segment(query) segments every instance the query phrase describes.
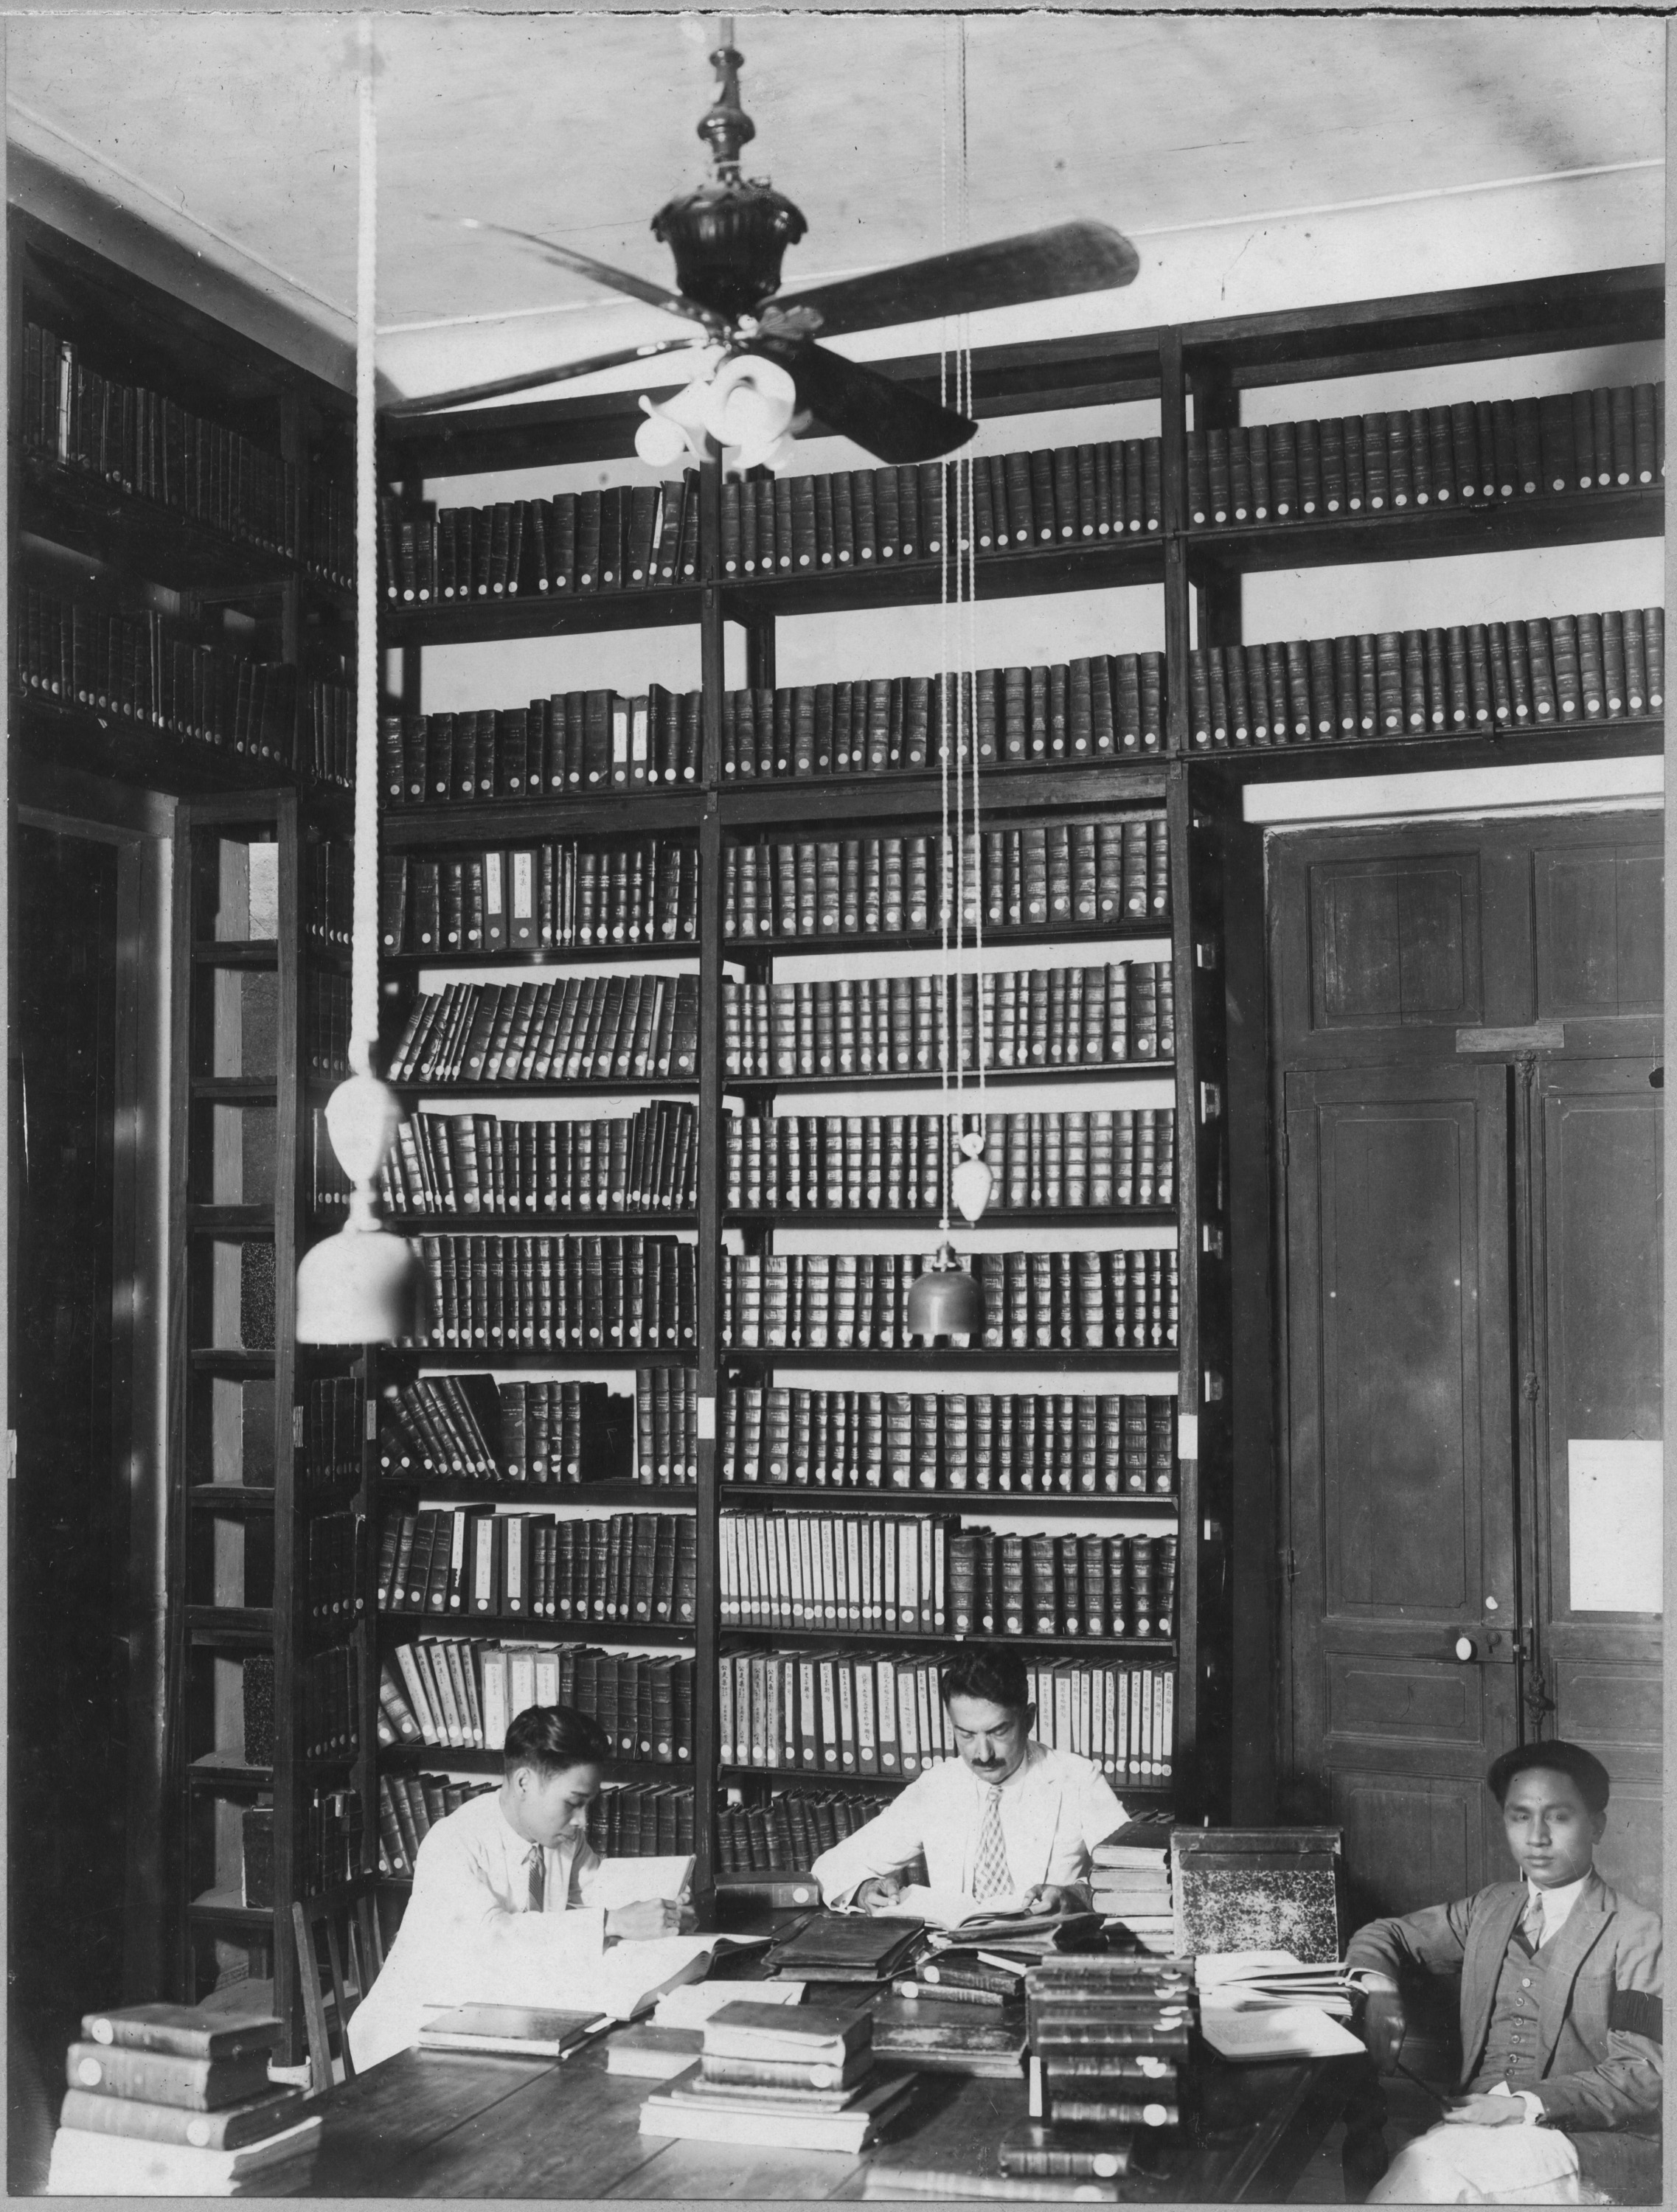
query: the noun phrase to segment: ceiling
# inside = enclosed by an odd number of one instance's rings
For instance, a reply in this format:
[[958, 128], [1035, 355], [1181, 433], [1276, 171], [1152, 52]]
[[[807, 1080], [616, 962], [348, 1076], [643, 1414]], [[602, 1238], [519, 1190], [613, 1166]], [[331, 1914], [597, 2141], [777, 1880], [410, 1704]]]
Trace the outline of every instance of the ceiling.
[[[1663, 26], [1638, 18], [1096, 15], [1065, 12], [968, 17], [968, 235], [978, 239], [1085, 214], [1118, 223], [1143, 246], [1143, 283], [1109, 306], [1109, 324], [1166, 318], [1145, 277], [1209, 249], [1231, 264], [1264, 217], [1590, 171], [1623, 174], [1658, 210]], [[558, 360], [671, 327], [658, 312], [616, 300], [458, 222], [466, 213], [539, 229], [651, 278], [669, 275], [648, 217], [701, 171], [694, 125], [709, 95], [708, 17], [413, 13], [380, 17], [379, 310], [382, 367], [407, 390], [495, 372], [510, 357]], [[10, 18], [8, 65], [11, 131], [31, 152], [127, 201], [154, 222], [323, 324], [343, 329], [354, 303], [355, 195], [352, 20], [343, 15], [149, 14]], [[796, 198], [811, 233], [787, 264], [796, 282], [938, 250], [961, 235], [952, 101], [957, 34], [936, 15], [795, 12], [741, 16], [744, 100], [759, 128], [745, 164]], [[1600, 239], [1597, 263], [1628, 258]], [[1388, 289], [1365, 270], [1362, 291]]]

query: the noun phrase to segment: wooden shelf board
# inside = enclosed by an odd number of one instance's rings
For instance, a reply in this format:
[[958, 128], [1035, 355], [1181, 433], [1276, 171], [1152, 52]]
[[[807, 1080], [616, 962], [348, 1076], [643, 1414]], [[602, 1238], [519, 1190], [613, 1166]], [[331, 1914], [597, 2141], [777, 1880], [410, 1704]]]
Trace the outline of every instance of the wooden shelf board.
[[222, 1644], [271, 1646], [275, 1637], [276, 1619], [272, 1607], [240, 1607], [190, 1605], [185, 1607], [185, 1624], [190, 1641], [201, 1647]]
[[613, 965], [677, 958], [697, 962], [700, 949], [696, 938], [600, 945], [548, 945], [510, 946], [487, 951], [480, 949], [384, 951], [380, 957], [386, 968], [396, 971], [416, 969], [550, 967]]
[[1081, 1654], [1106, 1654], [1130, 1659], [1175, 1662], [1176, 1639], [1044, 1635], [995, 1635], [983, 1631], [964, 1635], [955, 1631], [914, 1632], [873, 1626], [834, 1626], [817, 1628], [758, 1628], [724, 1620], [720, 1626], [720, 1638], [757, 1643], [774, 1642], [811, 1647], [836, 1644], [900, 1646], [914, 1650], [945, 1648], [973, 1644], [1051, 1650], [1064, 1658]]
[[381, 1486], [442, 1503], [523, 1504], [534, 1505], [600, 1506], [616, 1510], [646, 1505], [666, 1508], [697, 1505], [698, 1485], [642, 1484], [630, 1480], [555, 1483], [473, 1479], [400, 1471], [380, 1470]]
[[178, 589], [213, 585], [223, 597], [235, 591], [269, 599], [299, 575], [298, 564], [284, 553], [220, 532], [161, 503], [36, 453], [24, 453], [20, 471], [20, 526], [23, 531]]
[[250, 940], [204, 940], [192, 944], [191, 957], [196, 966], [214, 969], [276, 970], [279, 963], [279, 946], [276, 939], [253, 939]]
[[555, 1097], [693, 1096], [698, 1090], [697, 1079], [638, 1077], [566, 1080], [553, 1078], [514, 1083], [404, 1077], [392, 1084], [404, 1101], [409, 1106], [422, 1099], [491, 1100], [496, 1098], [551, 1098]]
[[194, 1371], [227, 1380], [259, 1380], [273, 1376], [276, 1357], [272, 1351], [250, 1351], [236, 1348], [204, 1347], [193, 1349], [188, 1356]]
[[541, 818], [541, 837], [695, 831], [705, 811], [705, 793], [694, 785], [672, 787], [628, 787], [541, 796], [380, 809], [381, 839], [386, 850], [519, 844], [534, 838], [533, 818]]
[[[461, 1771], [501, 1773], [504, 1763], [502, 1752], [476, 1747], [453, 1747], [428, 1744], [406, 1744], [380, 1750], [380, 1764], [404, 1771], [455, 1769]], [[608, 1781], [692, 1782], [691, 1762], [609, 1759], [602, 1764], [602, 1774]]]
[[381, 637], [388, 646], [496, 641], [532, 637], [590, 635], [603, 631], [696, 625], [702, 596], [696, 583], [586, 593], [524, 593], [461, 601], [401, 602], [385, 598], [380, 606]]
[[[866, 1775], [844, 1769], [768, 1767], [725, 1764], [718, 1770], [720, 1782], [737, 1786], [749, 1782], [765, 1783], [774, 1786], [869, 1791], [893, 1793], [906, 1785], [902, 1776]], [[1175, 1794], [1170, 1782], [1121, 1782], [1113, 1779], [1113, 1787], [1126, 1798], [1170, 1798]], [[716, 1877], [718, 1887], [728, 1883], [739, 1887], [775, 1879], [801, 1879], [796, 1875], [777, 1876], [763, 1870], [753, 1869]]]
[[[930, 927], [890, 933], [834, 933], [807, 936], [766, 936], [729, 938], [724, 943], [724, 958], [735, 961], [755, 955], [786, 957], [842, 952], [849, 955], [887, 951], [939, 951], [943, 942], [940, 931]], [[1027, 948], [1078, 943], [1169, 939], [1172, 932], [1171, 918], [1166, 914], [1139, 921], [1066, 921], [1039, 925], [983, 925], [985, 948], [1003, 945]]]
[[226, 1516], [250, 1516], [270, 1513], [275, 1510], [276, 1492], [272, 1486], [250, 1486], [225, 1482], [191, 1484], [188, 1492], [189, 1501], [193, 1507]]
[[276, 1231], [272, 1208], [256, 1206], [222, 1206], [190, 1202], [185, 1209], [187, 1232], [232, 1241], [272, 1241]]
[[436, 1633], [452, 1638], [514, 1636], [517, 1640], [581, 1645], [610, 1644], [682, 1650], [692, 1649], [696, 1632], [693, 1624], [672, 1626], [634, 1623], [579, 1622], [515, 1615], [380, 1612], [380, 1629], [391, 1632], [392, 1641], [401, 1641], [404, 1633]]
[[728, 1347], [719, 1353], [719, 1362], [738, 1367], [817, 1368], [844, 1367], [914, 1370], [1008, 1370], [1028, 1368], [1066, 1373], [1132, 1368], [1174, 1370], [1181, 1362], [1179, 1347], [1112, 1348], [1071, 1347], [957, 1347], [938, 1345], [918, 1348], [869, 1349], [863, 1347], [831, 1347], [821, 1350], [786, 1347]]
[[12, 728], [24, 752], [50, 765], [73, 764], [88, 771], [183, 798], [241, 791], [270, 792], [276, 787], [298, 787], [300, 777], [277, 763], [231, 753], [219, 746], [166, 730], [118, 710], [59, 701], [14, 680], [12, 690]]
[[1243, 781], [1287, 781], [1318, 778], [1400, 775], [1417, 771], [1524, 765], [1556, 761], [1656, 754], [1663, 750], [1664, 728], [1660, 719], [1575, 721], [1482, 736], [1435, 733], [1411, 737], [1290, 744], [1281, 746], [1195, 749], [1189, 758]]
[[190, 1090], [192, 1099], [215, 1103], [276, 1106], [279, 1095], [275, 1077], [239, 1076], [200, 1076], [191, 1079]]
[[434, 1344], [402, 1348], [428, 1366], [446, 1365], [453, 1370], [466, 1367], [586, 1368], [694, 1367], [697, 1361], [694, 1346], [653, 1351], [585, 1349], [550, 1346], [460, 1346]]
[[[775, 1209], [725, 1208], [722, 1217], [724, 1224], [750, 1227], [807, 1228], [826, 1226], [896, 1226], [934, 1229], [941, 1224], [939, 1211], [922, 1207], [782, 1207]], [[1008, 1226], [1105, 1225], [1172, 1223], [1177, 1218], [1175, 1205], [1010, 1208], [992, 1204], [985, 1211], [983, 1224]]]
[[1246, 574], [1519, 550], [1550, 545], [1587, 544], [1660, 535], [1663, 532], [1664, 486], [1652, 485], [1461, 502], [1370, 513], [1195, 527], [1184, 533], [1191, 575], [1200, 575], [1206, 566]]
[[691, 1210], [634, 1210], [545, 1213], [441, 1212], [388, 1212], [390, 1225], [405, 1235], [458, 1233], [532, 1235], [611, 1232], [641, 1233], [695, 1228], [697, 1217]]
[[[722, 1091], [749, 1095], [784, 1091], [939, 1090], [940, 1072], [934, 1066], [909, 1073], [857, 1072], [823, 1075], [723, 1076]], [[1129, 1082], [1174, 1078], [1175, 1060], [1168, 1059], [990, 1069], [983, 1076], [986, 1089], [1034, 1084], [1056, 1085], [1067, 1082], [1117, 1081]], [[963, 1105], [969, 1111], [975, 1110], [978, 1076], [969, 1070], [965, 1076]]]
[[719, 1487], [723, 1505], [744, 1510], [758, 1504], [781, 1510], [925, 1513], [957, 1511], [963, 1514], [1138, 1515], [1176, 1520], [1182, 1504], [1178, 1496], [1106, 1492], [1071, 1493], [914, 1489], [911, 1491], [808, 1485], [731, 1482], [725, 1480]]
[[274, 1787], [274, 1770], [271, 1765], [254, 1765], [210, 1753], [191, 1761], [187, 1769], [188, 1786], [205, 1791], [224, 1789], [271, 1791]]

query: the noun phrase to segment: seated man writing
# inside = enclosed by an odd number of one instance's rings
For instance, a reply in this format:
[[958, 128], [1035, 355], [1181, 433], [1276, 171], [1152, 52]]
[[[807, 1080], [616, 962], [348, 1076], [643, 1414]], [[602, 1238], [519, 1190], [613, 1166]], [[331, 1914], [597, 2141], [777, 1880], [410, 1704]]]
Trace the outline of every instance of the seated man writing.
[[975, 1646], [965, 1650], [941, 1672], [940, 1689], [959, 1761], [936, 1764], [916, 1778], [875, 1819], [815, 1860], [812, 1871], [826, 1904], [889, 1911], [906, 1887], [903, 1869], [923, 1856], [932, 1888], [958, 1892], [975, 1903], [1023, 1897], [1042, 1911], [1087, 1907], [1091, 1848], [1125, 1825], [1125, 1810], [1097, 1769], [1085, 1759], [1044, 1747], [1030, 1736], [1036, 1716], [1022, 1660], [1006, 1648]]
[[595, 1960], [612, 1941], [656, 1938], [677, 1932], [681, 1910], [672, 1899], [648, 1899], [605, 1911], [589, 1907], [591, 1881], [601, 1863], [583, 1832], [586, 1809], [599, 1790], [599, 1768], [609, 1750], [605, 1735], [591, 1717], [567, 1707], [528, 1707], [506, 1730], [503, 1780], [498, 1790], [473, 1798], [432, 1827], [418, 1848], [410, 1900], [385, 1966], [349, 2025], [349, 2050], [361, 2071], [415, 2044], [429, 2008], [438, 2004], [485, 2002], [566, 2007], [566, 1969]]
[[1557, 1741], [1521, 1747], [1499, 1757], [1487, 1772], [1521, 1880], [1492, 1886], [1461, 1901], [1367, 1924], [1352, 1938], [1346, 1960], [1369, 1990], [1364, 2038], [1383, 2069], [1394, 2064], [1406, 2030], [1397, 1972], [1407, 1963], [1437, 1972], [1460, 1972], [1463, 2088], [1442, 2122], [1401, 2152], [1369, 2202], [1658, 2202], [1658, 2130], [1662, 2090], [1662, 1924], [1656, 1916], [1608, 1887], [1593, 1870], [1593, 1852], [1604, 1831], [1610, 1778], [1587, 1749]]

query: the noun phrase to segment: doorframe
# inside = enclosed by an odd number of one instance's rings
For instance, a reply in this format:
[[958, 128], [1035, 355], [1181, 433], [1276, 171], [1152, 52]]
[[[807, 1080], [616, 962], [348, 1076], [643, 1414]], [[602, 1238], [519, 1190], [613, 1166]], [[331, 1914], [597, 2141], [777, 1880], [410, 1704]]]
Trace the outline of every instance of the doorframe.
[[[169, 1164], [170, 961], [174, 800], [163, 793], [109, 783], [68, 766], [19, 757], [12, 768], [12, 820], [18, 825], [116, 848], [118, 864], [113, 1052], [116, 1088], [112, 1170], [111, 1444], [113, 1474], [125, 1469], [129, 1498], [125, 1605], [128, 1846], [124, 1871], [124, 2002], [147, 2001], [162, 1988], [164, 1872], [161, 1859], [167, 1607], [165, 1522], [168, 1442], [167, 1232]], [[16, 932], [10, 931], [10, 1003], [17, 1006]]]

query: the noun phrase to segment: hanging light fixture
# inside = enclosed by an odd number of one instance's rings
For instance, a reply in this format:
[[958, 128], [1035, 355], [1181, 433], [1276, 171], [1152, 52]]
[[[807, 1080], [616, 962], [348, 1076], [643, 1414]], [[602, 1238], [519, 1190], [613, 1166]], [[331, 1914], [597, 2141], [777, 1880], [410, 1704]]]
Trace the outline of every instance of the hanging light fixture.
[[[955, 952], [961, 949], [966, 904], [966, 811], [963, 794], [968, 744], [972, 742], [975, 860], [976, 853], [976, 750], [970, 685], [965, 676], [975, 584], [970, 459], [959, 456], [942, 463], [945, 514], [940, 595], [945, 648], [940, 726], [942, 1019], [939, 1025], [940, 1083], [945, 1106], [941, 1245], [910, 1286], [906, 1306], [908, 1333], [929, 1340], [961, 1335], [981, 1341], [986, 1316], [982, 1288], [962, 1265], [950, 1238], [952, 1200], [969, 1222], [981, 1215], [990, 1194], [991, 1172], [981, 1157], [984, 1144], [983, 1128], [960, 1136], [961, 1165], [954, 1167], [955, 1131], [963, 1119], [959, 1104], [966, 1053], [962, 1000], [951, 957], [951, 924], [953, 920]], [[957, 171], [957, 243], [965, 243], [967, 170], [965, 33], [963, 21], [956, 26], [957, 98], [960, 137]], [[955, 386], [970, 399], [970, 352], [963, 328], [956, 349]], [[951, 557], [954, 562], [956, 650], [947, 645]], [[949, 1110], [951, 1021], [955, 1030], [957, 1108]], [[940, 354], [940, 398], [950, 404], [948, 353]], [[980, 1082], [983, 1059], [983, 992], [978, 989]], [[950, 799], [951, 758], [956, 776], [952, 840]], [[975, 921], [975, 948], [981, 950], [981, 918]]]
[[328, 1137], [353, 1188], [345, 1225], [306, 1253], [297, 1269], [295, 1334], [300, 1342], [333, 1345], [387, 1343], [419, 1335], [427, 1303], [422, 1264], [408, 1241], [383, 1227], [375, 1207], [377, 1179], [402, 1114], [393, 1093], [373, 1073], [372, 1050], [377, 1036], [377, 924], [379, 655], [377, 637], [374, 331], [376, 222], [376, 145], [372, 24], [363, 18], [357, 36], [359, 148], [356, 393], [356, 532], [357, 615], [350, 1076], [335, 1089], [325, 1108]]

